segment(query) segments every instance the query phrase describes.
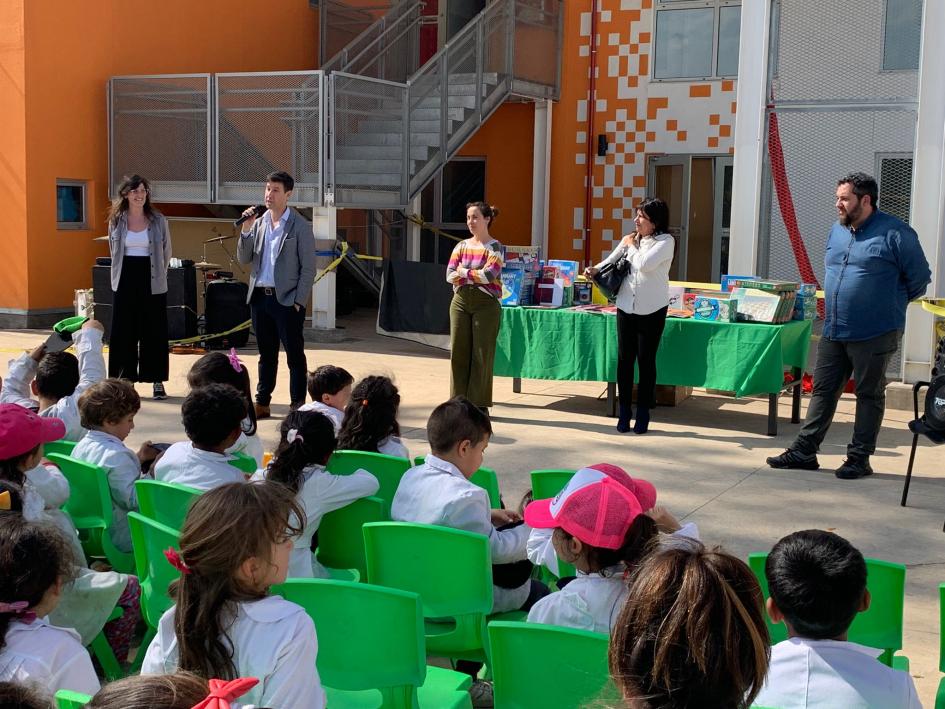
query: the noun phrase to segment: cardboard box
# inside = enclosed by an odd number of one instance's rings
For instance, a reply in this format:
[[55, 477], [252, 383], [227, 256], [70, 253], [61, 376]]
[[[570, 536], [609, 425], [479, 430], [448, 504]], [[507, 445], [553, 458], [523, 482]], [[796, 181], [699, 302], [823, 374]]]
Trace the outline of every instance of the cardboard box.
[[565, 280], [565, 285], [569, 286], [573, 285], [577, 278], [579, 273], [579, 264], [577, 261], [567, 260], [549, 259], [545, 265], [548, 267], [556, 267], [559, 272], [559, 276]]
[[721, 278], [721, 291], [725, 292], [729, 292], [736, 287], [736, 281], [742, 283], [750, 281], [757, 280], [757, 277], [752, 275], [743, 275], [745, 276], [724, 274]]
[[574, 283], [573, 287], [574, 295], [573, 301], [575, 305], [591, 304], [593, 295], [593, 284], [589, 281], [582, 279]]
[[[693, 389], [691, 386], [683, 386], [661, 385], [657, 384], [655, 391], [655, 395], [656, 401], [659, 406], [675, 406], [691, 397]], [[635, 402], [637, 399], [637, 385], [634, 383], [633, 397]]]
[[685, 287], [681, 286], [669, 286], [668, 290], [669, 292], [669, 309], [682, 309], [684, 306]]
[[514, 269], [516, 270], [502, 270], [501, 277], [502, 288], [501, 305], [508, 306], [517, 306], [521, 304], [524, 276], [524, 270]]
[[693, 319], [728, 322], [736, 322], [737, 300], [723, 297], [716, 297], [698, 296], [694, 299], [693, 306]]
[[506, 266], [513, 264], [517, 264], [525, 270], [530, 271], [536, 271], [540, 270], [540, 264], [541, 246], [523, 246], [505, 245], [503, 259]]
[[754, 288], [737, 287], [732, 293], [732, 297], [737, 300], [736, 312], [738, 321], [747, 321], [772, 323], [782, 302], [780, 294], [767, 292]]

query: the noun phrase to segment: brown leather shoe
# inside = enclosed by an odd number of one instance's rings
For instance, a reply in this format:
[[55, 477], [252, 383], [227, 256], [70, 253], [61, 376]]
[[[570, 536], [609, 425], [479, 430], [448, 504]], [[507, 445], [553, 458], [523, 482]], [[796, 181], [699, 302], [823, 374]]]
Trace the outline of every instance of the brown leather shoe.
[[257, 420], [271, 417], [271, 411], [269, 405], [263, 405], [258, 403], [254, 403], [254, 409]]

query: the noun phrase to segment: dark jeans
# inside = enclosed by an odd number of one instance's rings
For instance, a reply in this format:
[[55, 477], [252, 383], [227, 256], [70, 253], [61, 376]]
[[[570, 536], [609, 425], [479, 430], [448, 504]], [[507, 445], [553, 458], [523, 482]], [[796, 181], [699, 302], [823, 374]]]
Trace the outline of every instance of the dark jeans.
[[295, 310], [294, 306], [287, 307], [280, 304], [272, 290], [272, 295], [266, 295], [264, 288], [255, 288], [251, 300], [251, 311], [252, 323], [260, 356], [258, 366], [258, 380], [256, 394], [256, 403], [269, 406], [276, 383], [280, 342], [284, 349], [290, 374], [290, 403], [295, 404], [304, 404], [306, 393], [307, 364], [304, 346], [303, 329], [306, 309]]
[[816, 453], [832, 422], [838, 401], [851, 374], [855, 381], [856, 408], [852, 441], [847, 448], [848, 456], [861, 457], [869, 456], [874, 452], [885, 409], [885, 373], [890, 358], [897, 350], [901, 332], [893, 331], [872, 339], [853, 342], [829, 340], [824, 336], [819, 343], [812, 396], [804, 423], [792, 447], [807, 453]]
[[108, 369], [110, 377], [145, 382], [163, 382], [168, 380], [169, 358], [168, 345], [167, 294], [151, 294], [151, 258], [147, 256], [125, 256], [123, 260], [119, 285], [113, 296], [113, 308], [110, 332]]
[[637, 404], [645, 408], [655, 408], [656, 366], [656, 356], [665, 325], [668, 306], [647, 315], [628, 314], [618, 309], [617, 314], [618, 361], [617, 368], [617, 383], [621, 407], [630, 410], [634, 377], [634, 364], [638, 362], [639, 374]]

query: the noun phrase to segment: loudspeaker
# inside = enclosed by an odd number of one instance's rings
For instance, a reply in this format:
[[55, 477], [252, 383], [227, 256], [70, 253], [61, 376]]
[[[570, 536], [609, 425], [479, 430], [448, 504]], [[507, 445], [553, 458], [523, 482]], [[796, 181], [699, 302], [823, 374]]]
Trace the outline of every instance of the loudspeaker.
[[[170, 340], [180, 339], [197, 336], [197, 321], [196, 270], [191, 266], [176, 268], [170, 268], [168, 272], [167, 312], [168, 324], [168, 336]], [[104, 340], [109, 341], [114, 293], [111, 287], [111, 270], [109, 265], [95, 265], [92, 270], [94, 313], [95, 318], [103, 323], [105, 330]]]
[[[247, 302], [248, 284], [239, 281], [218, 280], [207, 283], [205, 310], [206, 334], [214, 334], [224, 332], [250, 319], [250, 307]], [[241, 348], [245, 346], [249, 337], [249, 329], [245, 329], [221, 338], [216, 338], [206, 341], [209, 349], [227, 349], [231, 347]]]

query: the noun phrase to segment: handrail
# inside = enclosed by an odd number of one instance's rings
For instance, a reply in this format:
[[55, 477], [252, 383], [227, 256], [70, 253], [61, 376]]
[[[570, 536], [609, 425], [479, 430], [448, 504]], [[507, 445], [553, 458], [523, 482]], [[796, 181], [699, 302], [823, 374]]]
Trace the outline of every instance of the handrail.
[[[419, 24], [419, 12], [425, 3], [421, 0], [415, 0], [411, 2], [403, 2], [395, 6], [363, 31], [354, 39], [321, 67], [324, 72], [342, 71], [349, 72], [351, 66], [366, 53], [388, 37], [402, 21], [416, 11], [418, 17], [412, 21], [409, 26], [398, 35], [397, 39], [411, 29], [414, 24]], [[350, 57], [353, 51], [357, 51], [354, 57]], [[363, 48], [358, 48], [359, 44], [364, 44]], [[373, 60], [376, 62], [379, 55]], [[379, 30], [380, 34], [374, 35]]]

